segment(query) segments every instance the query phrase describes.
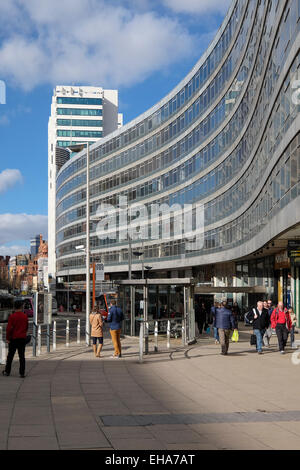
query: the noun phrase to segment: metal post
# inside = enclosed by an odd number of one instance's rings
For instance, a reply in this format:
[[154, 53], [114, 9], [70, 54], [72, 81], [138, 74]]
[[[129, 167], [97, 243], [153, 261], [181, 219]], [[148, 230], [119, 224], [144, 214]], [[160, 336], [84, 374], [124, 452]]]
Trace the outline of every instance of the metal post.
[[129, 233], [128, 238], [129, 236], [128, 255], [128, 280], [131, 280], [132, 274], [132, 252], [131, 237]]
[[69, 347], [69, 320], [67, 320], [66, 323], [66, 346]]
[[77, 328], [77, 344], [80, 344], [80, 319], [78, 319]]
[[5, 341], [3, 341], [3, 329], [1, 325], [0, 328], [0, 364], [4, 364], [6, 363], [5, 352]]
[[139, 362], [142, 363], [143, 361], [143, 348], [144, 330], [144, 326], [143, 321], [140, 321], [140, 325], [139, 340]]
[[69, 282], [70, 284], [69, 269], [68, 271], [68, 283], [67, 298], [67, 313], [71, 312], [70, 311], [70, 289]]
[[89, 144], [87, 141], [86, 166], [86, 323], [85, 327], [86, 335], [86, 345], [89, 346], [90, 342], [90, 334], [89, 336], [90, 330], [89, 326], [90, 306], [90, 229], [89, 225], [90, 221], [90, 195], [89, 184], [90, 180], [89, 175], [90, 160], [89, 155]]
[[158, 321], [155, 321], [154, 334], [154, 351], [157, 352], [158, 352]]
[[56, 321], [54, 321], [53, 324], [53, 351], [56, 351]]
[[142, 279], [144, 279], [144, 240], [142, 243]]
[[32, 349], [33, 347], [32, 353], [33, 357], [36, 357], [37, 353], [36, 355], [37, 336], [37, 326], [34, 322], [33, 324], [33, 328], [32, 343]]
[[149, 350], [149, 344], [148, 325], [148, 289], [147, 282], [146, 280], [146, 284], [143, 289], [143, 294], [144, 300], [143, 298], [144, 304], [143, 302], [144, 311], [145, 331], [145, 354], [148, 354]]
[[40, 355], [41, 353], [41, 325], [38, 325], [38, 348], [37, 355]]
[[182, 322], [182, 346], [185, 346], [186, 342], [185, 341], [185, 320], [183, 317]]
[[48, 323], [47, 328], [47, 334], [46, 332], [47, 338], [47, 352], [50, 353], [50, 326]]
[[149, 354], [149, 324], [146, 320], [145, 325], [145, 355], [148, 354]]
[[167, 347], [169, 350], [170, 346], [170, 320], [168, 320], [167, 323]]

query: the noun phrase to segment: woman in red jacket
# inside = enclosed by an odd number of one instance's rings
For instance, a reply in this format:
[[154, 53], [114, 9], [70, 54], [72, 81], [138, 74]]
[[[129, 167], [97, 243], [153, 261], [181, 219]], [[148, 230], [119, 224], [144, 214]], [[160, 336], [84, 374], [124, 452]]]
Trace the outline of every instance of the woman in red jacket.
[[288, 339], [288, 334], [292, 327], [292, 323], [290, 315], [288, 310], [284, 306], [282, 302], [279, 302], [277, 308], [273, 310], [271, 317], [271, 328], [275, 330], [277, 335], [279, 348], [281, 354], [284, 354], [284, 350]]
[[16, 351], [18, 350], [20, 366], [19, 371], [20, 377], [25, 378], [25, 353], [26, 339], [28, 327], [28, 319], [27, 315], [23, 311], [23, 301], [16, 300], [14, 304], [15, 312], [9, 316], [6, 331], [6, 339], [9, 344], [8, 353], [5, 370], [1, 372], [5, 376], [9, 376], [11, 371], [12, 362]]

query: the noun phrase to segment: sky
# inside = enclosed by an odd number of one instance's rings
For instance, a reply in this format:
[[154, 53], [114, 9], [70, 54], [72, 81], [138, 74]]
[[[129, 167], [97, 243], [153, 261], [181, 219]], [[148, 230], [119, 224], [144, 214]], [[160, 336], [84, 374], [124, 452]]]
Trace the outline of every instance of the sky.
[[[47, 210], [48, 206], [47, 179], [48, 123], [52, 94], [56, 85], [90, 85], [119, 90], [119, 112], [123, 113], [124, 124], [137, 117], [164, 97], [182, 80], [204, 53], [219, 28], [230, 5], [231, 0], [43, 0], [0, 0], [0, 255], [11, 255], [30, 252], [30, 238], [40, 233], [47, 239]], [[6, 94], [1, 94], [4, 83]]]

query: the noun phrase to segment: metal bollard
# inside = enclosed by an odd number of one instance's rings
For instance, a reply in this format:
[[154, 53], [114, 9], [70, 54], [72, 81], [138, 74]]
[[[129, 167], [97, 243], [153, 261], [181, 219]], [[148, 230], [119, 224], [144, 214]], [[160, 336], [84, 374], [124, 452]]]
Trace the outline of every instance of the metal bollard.
[[47, 328], [47, 352], [50, 353], [50, 326], [48, 323]]
[[149, 323], [147, 322], [145, 322], [145, 355], [149, 354]]
[[66, 346], [69, 347], [69, 320], [67, 320], [66, 323]]
[[182, 346], [185, 346], [185, 322], [183, 318], [182, 323]]
[[142, 321], [140, 323], [139, 341], [139, 362], [142, 363], [143, 363], [143, 348], [144, 330], [144, 325]]
[[80, 319], [78, 319], [77, 328], [77, 344], [80, 344]]
[[157, 352], [158, 352], [158, 323], [156, 320], [154, 330], [154, 351]]
[[54, 321], [53, 324], [53, 351], [56, 351], [56, 321]]
[[169, 350], [170, 346], [170, 320], [168, 320], [167, 325], [167, 347]]
[[4, 364], [6, 363], [5, 350], [5, 341], [3, 341], [3, 329], [1, 325], [0, 328], [0, 364]]
[[38, 325], [38, 348], [37, 355], [41, 355], [41, 325]]

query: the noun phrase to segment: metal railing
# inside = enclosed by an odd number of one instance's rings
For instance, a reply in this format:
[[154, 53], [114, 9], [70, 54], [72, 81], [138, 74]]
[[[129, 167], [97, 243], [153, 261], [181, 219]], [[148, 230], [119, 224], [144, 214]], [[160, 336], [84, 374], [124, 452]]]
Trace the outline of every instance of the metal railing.
[[[32, 337], [31, 342], [27, 347], [32, 347], [32, 354], [34, 357], [42, 354], [42, 350], [46, 350], [48, 353], [52, 351], [55, 352], [58, 344], [70, 347], [72, 342], [79, 345], [84, 341], [85, 335], [85, 324], [80, 319], [68, 320], [55, 320], [49, 325], [39, 325], [29, 324], [29, 333]], [[6, 325], [0, 326], [0, 364], [5, 364], [6, 362], [7, 350], [6, 337]]]
[[164, 342], [167, 350], [171, 349], [171, 338], [177, 338], [181, 337], [181, 346], [187, 346], [187, 318], [183, 317], [180, 325], [178, 321], [166, 320], [151, 320], [147, 321], [143, 320], [139, 320], [140, 324], [139, 335], [139, 362], [142, 363], [143, 361], [143, 356], [149, 354], [149, 347], [150, 325], [153, 324], [153, 352], [159, 352], [159, 324], [167, 321], [166, 336], [166, 342]]

